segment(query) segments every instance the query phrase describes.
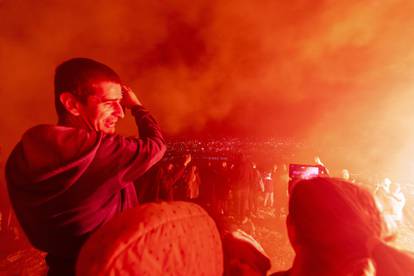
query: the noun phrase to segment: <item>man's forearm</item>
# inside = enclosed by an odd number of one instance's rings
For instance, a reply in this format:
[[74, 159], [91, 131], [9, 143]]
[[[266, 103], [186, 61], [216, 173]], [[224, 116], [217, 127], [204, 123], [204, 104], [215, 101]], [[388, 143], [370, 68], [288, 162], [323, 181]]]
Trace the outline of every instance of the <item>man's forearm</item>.
[[134, 116], [139, 132], [141, 138], [148, 137], [161, 139], [162, 143], [164, 140], [159, 125], [152, 115], [142, 106], [137, 105], [131, 109], [132, 115]]

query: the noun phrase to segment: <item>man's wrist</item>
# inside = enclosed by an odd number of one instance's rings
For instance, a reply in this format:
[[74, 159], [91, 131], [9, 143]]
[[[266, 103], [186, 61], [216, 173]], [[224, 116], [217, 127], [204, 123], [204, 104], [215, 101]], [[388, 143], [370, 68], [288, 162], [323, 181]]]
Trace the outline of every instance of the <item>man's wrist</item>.
[[132, 112], [136, 110], [141, 110], [145, 108], [141, 105], [137, 104], [135, 105], [134, 105], [128, 108], [132, 111]]
[[135, 117], [139, 117], [146, 116], [144, 115], [148, 113], [148, 111], [141, 105], [135, 105], [130, 108], [131, 112], [131, 114]]

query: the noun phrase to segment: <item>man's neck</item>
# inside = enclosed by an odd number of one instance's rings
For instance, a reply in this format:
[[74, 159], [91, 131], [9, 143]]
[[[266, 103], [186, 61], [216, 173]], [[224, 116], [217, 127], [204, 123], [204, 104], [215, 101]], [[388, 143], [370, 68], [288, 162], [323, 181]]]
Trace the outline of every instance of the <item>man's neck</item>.
[[89, 123], [80, 116], [66, 115], [65, 116], [61, 116], [58, 121], [58, 125], [63, 126], [85, 129], [89, 130], [93, 130], [93, 128], [90, 123]]

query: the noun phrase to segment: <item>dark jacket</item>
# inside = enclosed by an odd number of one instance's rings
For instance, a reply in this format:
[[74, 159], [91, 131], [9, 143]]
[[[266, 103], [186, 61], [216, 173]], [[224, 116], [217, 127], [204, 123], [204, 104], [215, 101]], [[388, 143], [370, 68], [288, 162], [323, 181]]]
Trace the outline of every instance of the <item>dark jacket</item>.
[[47, 261], [52, 271], [56, 269], [55, 273], [64, 274], [64, 269], [74, 269], [77, 255], [86, 238], [115, 215], [138, 204], [133, 181], [137, 179], [162, 158], [166, 148], [158, 125], [151, 115], [142, 107], [136, 107], [132, 111], [139, 129], [140, 137], [127, 138], [122, 136], [90, 131], [84, 129], [50, 125], [39, 125], [28, 130], [13, 150], [6, 164], [6, 177], [10, 198], [18, 219], [24, 231], [33, 245], [37, 248], [48, 253]]

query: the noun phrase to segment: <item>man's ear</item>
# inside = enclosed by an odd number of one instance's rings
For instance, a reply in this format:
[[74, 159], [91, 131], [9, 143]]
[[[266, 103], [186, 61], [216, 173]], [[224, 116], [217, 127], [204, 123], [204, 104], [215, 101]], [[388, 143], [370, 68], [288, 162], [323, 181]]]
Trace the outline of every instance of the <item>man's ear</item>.
[[80, 108], [80, 104], [79, 102], [72, 93], [68, 92], [64, 92], [60, 94], [59, 98], [62, 104], [69, 113], [75, 116], [79, 116], [81, 112]]

